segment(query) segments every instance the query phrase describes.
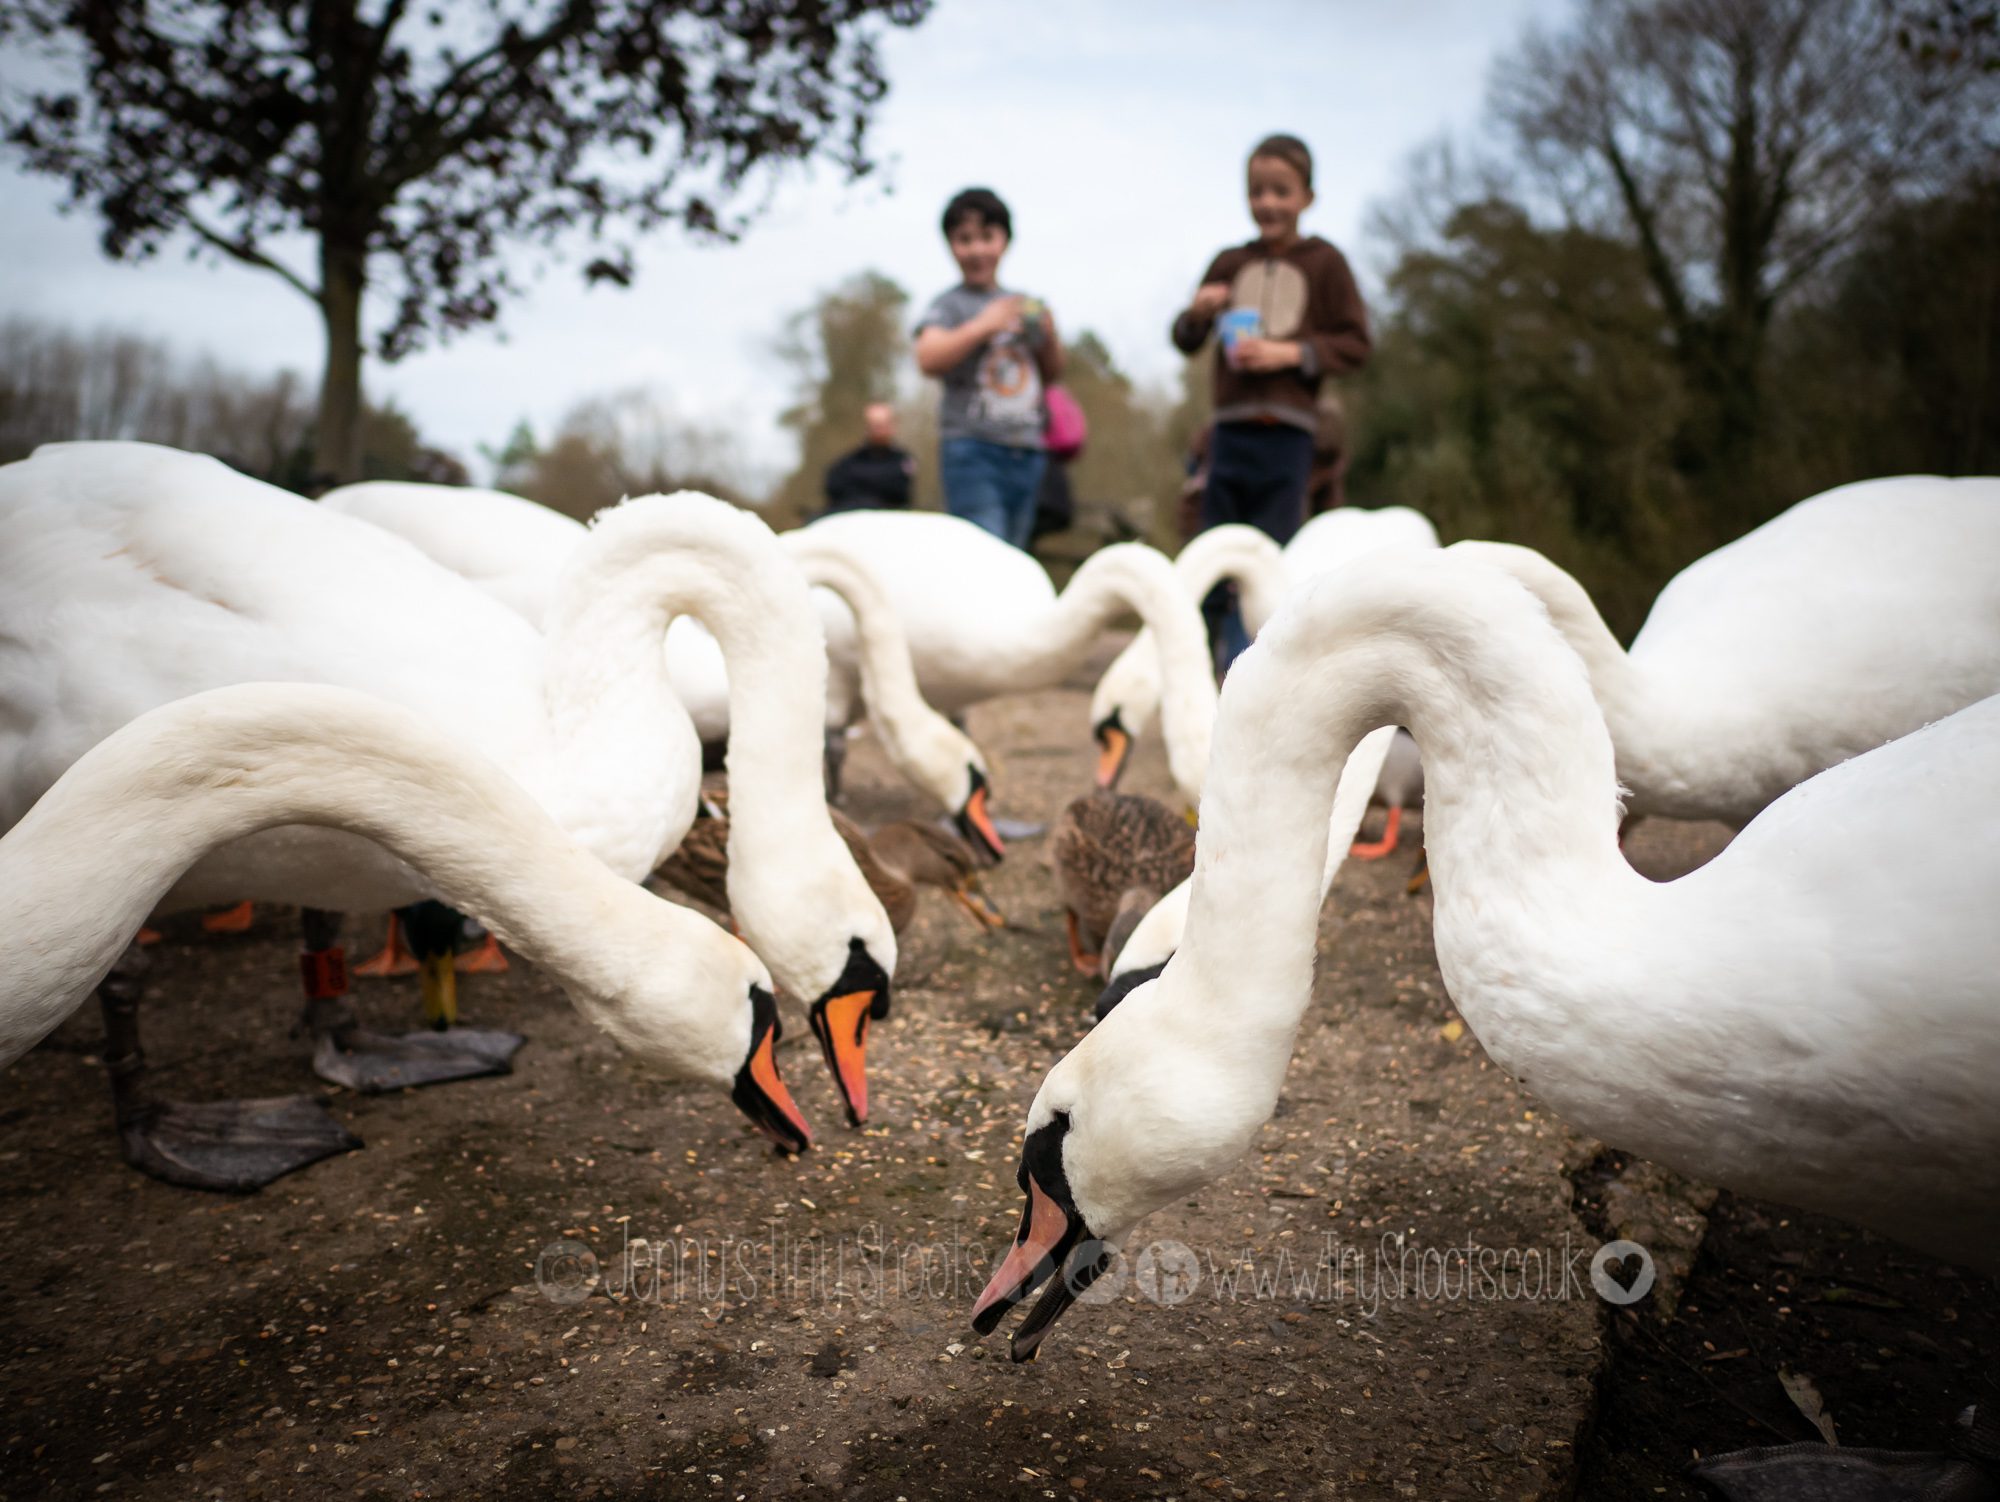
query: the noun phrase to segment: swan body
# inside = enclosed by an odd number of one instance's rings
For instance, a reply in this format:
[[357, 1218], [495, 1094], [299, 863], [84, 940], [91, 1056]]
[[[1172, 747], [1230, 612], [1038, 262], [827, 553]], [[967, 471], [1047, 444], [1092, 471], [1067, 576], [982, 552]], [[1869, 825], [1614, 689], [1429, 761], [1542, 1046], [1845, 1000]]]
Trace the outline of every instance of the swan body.
[[[890, 759], [907, 778], [933, 795], [958, 817], [965, 835], [1001, 853], [978, 791], [991, 783], [986, 760], [970, 739], [923, 701], [910, 665], [908, 644], [884, 592], [862, 563], [804, 545], [803, 533], [782, 538], [814, 589], [813, 600], [829, 644], [829, 661], [843, 665], [830, 678], [826, 723], [842, 727], [853, 718], [856, 697], [867, 705]], [[377, 526], [411, 543], [433, 561], [462, 576], [540, 629], [549, 613], [564, 563], [588, 535], [584, 525], [535, 502], [497, 491], [409, 482], [367, 482], [338, 488], [322, 498], [320, 505]], [[673, 690], [704, 742], [722, 742], [729, 731], [729, 681], [724, 653], [713, 635], [693, 616], [680, 616], [666, 630], [666, 662]]]
[[0, 842], [0, 1068], [16, 1059], [61, 1022], [104, 978], [141, 923], [205, 854], [276, 826], [336, 828], [393, 852], [433, 889], [556, 976], [581, 1012], [639, 1059], [671, 1074], [736, 1089], [746, 1112], [790, 1146], [805, 1146], [806, 1128], [776, 1072], [771, 977], [750, 949], [707, 921], [618, 878], [570, 838], [498, 766], [399, 707], [340, 687], [270, 683], [222, 687], [150, 710], [81, 755]]
[[[139, 443], [49, 445], [0, 473], [0, 820], [11, 820], [104, 734], [162, 702], [235, 681], [329, 682], [374, 691], [464, 735], [520, 782], [565, 830], [627, 880], [642, 880], [679, 841], [693, 817], [700, 776], [700, 743], [665, 679], [660, 643], [674, 615], [698, 613], [733, 658], [759, 665], [731, 685], [736, 805], [733, 907], [746, 937], [786, 988], [809, 1003], [817, 1032], [829, 1004], [884, 1006], [896, 951], [889, 923], [828, 821], [819, 779], [824, 653], [807, 593], [761, 521], [718, 500], [692, 495], [641, 498], [605, 512], [566, 561], [541, 632], [402, 540], [193, 455]], [[378, 845], [342, 829], [271, 827], [209, 850], [166, 895], [169, 907], [249, 896], [335, 910], [396, 906], [428, 894], [423, 880]], [[859, 1071], [859, 1036], [843, 1044], [842, 1080]]]
[[926, 700], [951, 712], [995, 696], [1047, 687], [1061, 681], [1101, 631], [1129, 612], [1138, 614], [1158, 640], [1165, 685], [1163, 725], [1173, 777], [1190, 804], [1196, 801], [1207, 764], [1207, 735], [1213, 712], [1214, 684], [1200, 619], [1165, 558], [1144, 544], [1117, 544], [1101, 549], [1082, 564], [1059, 597], [1044, 570], [1032, 558], [962, 519], [935, 513], [858, 511], [827, 515], [794, 535], [861, 562], [882, 583], [908, 635], [913, 665]]
[[[1282, 549], [1261, 530], [1237, 523], [1210, 528], [1189, 540], [1174, 560], [1175, 573], [1191, 599], [1199, 602], [1220, 582], [1236, 580], [1245, 627], [1254, 637], [1288, 591], [1313, 577], [1385, 547], [1437, 548], [1439, 539], [1429, 519], [1409, 507], [1339, 507], [1310, 518]], [[1090, 722], [1107, 758], [1100, 768], [1100, 785], [1112, 785], [1133, 740], [1148, 731], [1159, 707], [1160, 681], [1157, 651], [1143, 630], [1107, 669], [1093, 693]], [[1123, 742], [1110, 745], [1112, 726]]]
[[1533, 550], [1495, 543], [1459, 543], [1455, 548], [1509, 572], [1535, 592], [1583, 660], [1610, 729], [1631, 813], [1743, 824], [1789, 788], [1834, 765], [2000, 691], [2000, 479], [1909, 476], [1858, 482], [1810, 498], [1682, 571], [1662, 590], [1628, 653], [1620, 649], [1580, 584]]
[[1848, 1218], [1945, 1257], [1993, 1267], [2000, 1242], [1999, 934], [1988, 920], [2000, 880], [2000, 699], [1990, 699], [1825, 773], [1778, 799], [1708, 866], [1668, 884], [1650, 883], [1621, 859], [1614, 752], [1582, 666], [1533, 597], [1505, 575], [1452, 555], [1398, 553], [1326, 576], [1290, 597], [1224, 688], [1184, 941], [1159, 978], [1135, 991], [1047, 1075], [1028, 1116], [1022, 1178], [1031, 1200], [1021, 1234], [975, 1311], [982, 1330], [1074, 1251], [1075, 1261], [1016, 1334], [1015, 1356], [1029, 1356], [1074, 1289], [1139, 1220], [1229, 1168], [1273, 1109], [1310, 991], [1332, 769], [1375, 726], [1407, 725], [1423, 753], [1438, 962], [1452, 998], [1492, 1059], [1578, 1129], [1700, 1179]]

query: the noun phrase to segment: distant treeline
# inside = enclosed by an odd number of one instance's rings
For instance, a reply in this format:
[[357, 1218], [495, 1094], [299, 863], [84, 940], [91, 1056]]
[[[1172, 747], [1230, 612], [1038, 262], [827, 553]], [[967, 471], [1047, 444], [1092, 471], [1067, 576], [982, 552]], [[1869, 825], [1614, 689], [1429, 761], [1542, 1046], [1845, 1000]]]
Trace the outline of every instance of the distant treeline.
[[[159, 341], [117, 331], [82, 334], [35, 320], [16, 318], [0, 323], [0, 463], [23, 458], [41, 443], [80, 439], [135, 439], [215, 455], [240, 471], [304, 494], [317, 489], [312, 464], [316, 395], [294, 371], [252, 375], [204, 357], [188, 357]], [[392, 407], [367, 406], [363, 423], [364, 472], [368, 478], [416, 479], [462, 484], [470, 477], [459, 459], [423, 443], [410, 419]]]

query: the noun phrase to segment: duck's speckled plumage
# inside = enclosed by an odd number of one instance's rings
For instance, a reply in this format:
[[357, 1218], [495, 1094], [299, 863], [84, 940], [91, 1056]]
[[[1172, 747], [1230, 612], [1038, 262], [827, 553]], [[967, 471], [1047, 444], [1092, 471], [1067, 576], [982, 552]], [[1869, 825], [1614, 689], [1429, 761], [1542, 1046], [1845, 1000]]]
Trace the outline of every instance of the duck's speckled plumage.
[[1181, 884], [1194, 870], [1195, 832], [1186, 821], [1155, 799], [1100, 790], [1073, 800], [1051, 831], [1050, 853], [1064, 907], [1074, 915], [1083, 946], [1094, 953], [1101, 949], [1117, 918], [1122, 897], [1136, 888], [1158, 894]]
[[[828, 809], [835, 828], [852, 852], [856, 865], [888, 915], [893, 931], [900, 936], [916, 914], [918, 885], [929, 884], [948, 891], [977, 890], [977, 857], [964, 840], [942, 828], [917, 821], [896, 821], [870, 833], [840, 812]], [[713, 908], [727, 912], [728, 794], [725, 786], [705, 787], [703, 811], [677, 850], [659, 867], [658, 874], [678, 889]]]

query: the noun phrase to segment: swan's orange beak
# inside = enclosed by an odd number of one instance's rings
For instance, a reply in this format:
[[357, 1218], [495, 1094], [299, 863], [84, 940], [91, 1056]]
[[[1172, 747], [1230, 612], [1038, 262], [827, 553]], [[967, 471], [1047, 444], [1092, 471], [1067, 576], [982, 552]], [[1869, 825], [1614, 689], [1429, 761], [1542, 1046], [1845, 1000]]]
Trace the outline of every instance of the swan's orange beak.
[[867, 1120], [868, 1092], [865, 1064], [866, 1033], [877, 996], [874, 991], [862, 990], [824, 997], [810, 1011], [810, 1022], [842, 1095], [850, 1125], [859, 1127]]
[[989, 788], [984, 776], [974, 771], [972, 791], [955, 817], [961, 835], [977, 849], [982, 847], [987, 855], [996, 863], [1005, 857], [1005, 846], [993, 822], [988, 808]]
[[811, 1133], [779, 1072], [773, 1049], [782, 1031], [772, 997], [760, 987], [752, 987], [753, 1045], [736, 1079], [732, 1099], [756, 1127], [787, 1152], [802, 1152], [810, 1146]]
[[977, 1301], [971, 1318], [975, 1329], [983, 1335], [991, 1332], [1009, 1308], [1022, 1301], [1052, 1272], [1074, 1236], [1068, 1215], [1030, 1174], [1028, 1181], [1028, 1200], [1016, 1240]]
[[1115, 787], [1125, 767], [1133, 740], [1123, 726], [1118, 712], [1115, 710], [1094, 728], [1093, 735], [1100, 747], [1096, 775], [1097, 786], [1102, 789], [1111, 789]]

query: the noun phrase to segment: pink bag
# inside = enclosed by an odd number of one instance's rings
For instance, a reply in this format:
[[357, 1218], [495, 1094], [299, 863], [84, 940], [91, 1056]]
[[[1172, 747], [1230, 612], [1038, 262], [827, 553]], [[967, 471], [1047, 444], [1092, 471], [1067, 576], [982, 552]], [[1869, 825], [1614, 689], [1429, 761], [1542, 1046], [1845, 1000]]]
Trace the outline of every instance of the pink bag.
[[1087, 421], [1082, 409], [1073, 396], [1061, 385], [1050, 385], [1044, 393], [1046, 415], [1044, 445], [1051, 458], [1067, 462], [1080, 454], [1086, 444], [1088, 435]]

